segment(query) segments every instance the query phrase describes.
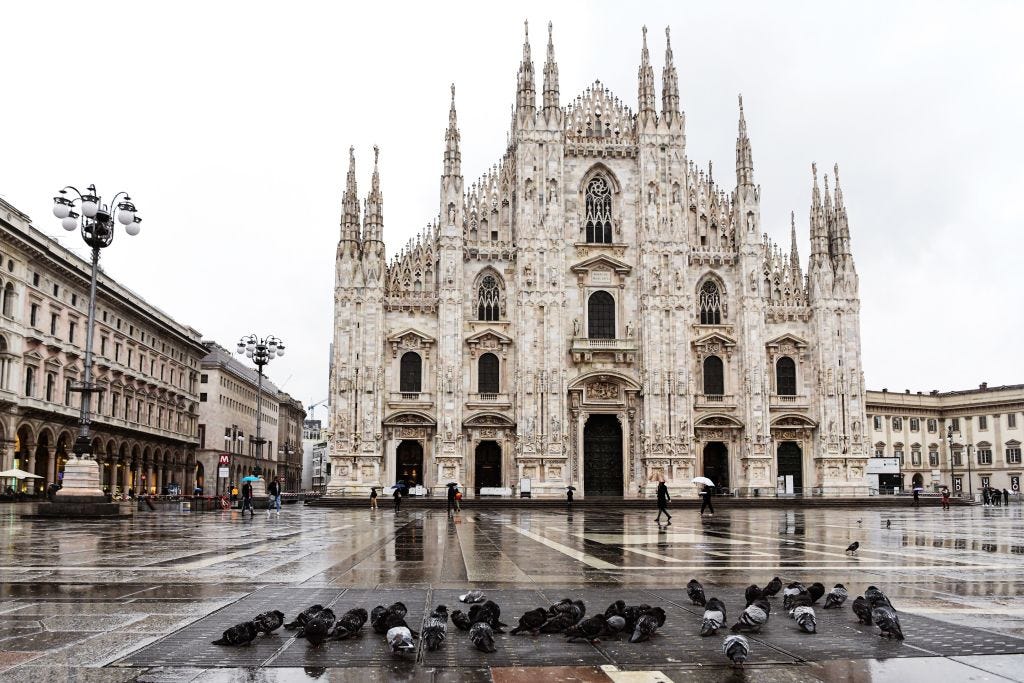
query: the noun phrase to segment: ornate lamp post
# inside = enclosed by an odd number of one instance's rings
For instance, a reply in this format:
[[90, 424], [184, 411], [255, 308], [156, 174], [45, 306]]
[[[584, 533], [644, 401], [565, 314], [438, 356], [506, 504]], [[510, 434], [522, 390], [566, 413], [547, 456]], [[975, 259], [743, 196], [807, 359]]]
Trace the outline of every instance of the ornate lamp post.
[[285, 484], [290, 486], [291, 464], [290, 458], [296, 451], [289, 440], [278, 449], [278, 454], [283, 457], [284, 464], [283, 468], [285, 479]]
[[953, 485], [953, 481], [955, 478], [955, 459], [953, 453], [953, 428], [951, 424], [947, 428], [947, 444], [950, 462], [951, 472], [951, 486]]
[[[72, 388], [81, 395], [79, 430], [73, 448], [73, 457], [65, 465], [64, 485], [57, 495], [70, 502], [87, 502], [104, 496], [100, 483], [99, 468], [91, 451], [90, 427], [91, 423], [91, 395], [100, 391], [92, 382], [92, 359], [99, 257], [101, 250], [111, 244], [114, 236], [115, 220], [122, 225], [129, 236], [139, 235], [141, 221], [128, 193], [118, 192], [109, 203], [105, 203], [94, 185], [89, 185], [84, 194], [72, 186], [65, 187], [54, 200], [53, 214], [61, 220], [62, 227], [69, 232], [79, 230], [84, 241], [91, 249], [91, 271], [83, 381]], [[69, 198], [69, 191], [75, 195]]]
[[283, 341], [272, 335], [261, 339], [255, 335], [249, 335], [240, 338], [236, 352], [247, 357], [258, 367], [258, 378], [256, 432], [255, 440], [257, 467], [258, 467], [264, 441], [261, 435], [262, 409], [262, 389], [263, 369], [274, 357], [284, 356], [285, 348]]

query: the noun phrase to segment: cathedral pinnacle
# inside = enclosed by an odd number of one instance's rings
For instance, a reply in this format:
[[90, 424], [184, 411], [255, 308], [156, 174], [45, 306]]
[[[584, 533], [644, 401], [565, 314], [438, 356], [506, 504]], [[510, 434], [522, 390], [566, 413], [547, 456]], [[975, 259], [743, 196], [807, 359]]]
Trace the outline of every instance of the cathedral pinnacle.
[[343, 195], [342, 205], [341, 240], [358, 242], [360, 238], [359, 232], [360, 214], [356, 180], [354, 147], [350, 147], [349, 169], [347, 175], [346, 189]]
[[524, 36], [523, 55], [517, 78], [517, 108], [521, 110], [535, 110], [535, 96], [534, 73], [528, 34], [528, 22], [524, 20]]
[[753, 169], [752, 152], [745, 119], [743, 107], [742, 95], [739, 95], [739, 114], [738, 135], [736, 145], [736, 169], [738, 186], [753, 186]]
[[679, 105], [680, 105], [677, 73], [674, 64], [673, 56], [670, 39], [670, 28], [666, 26], [666, 43], [665, 64], [663, 70], [662, 115], [679, 114]]
[[826, 214], [822, 204], [821, 193], [819, 188], [816, 163], [812, 163], [813, 186], [810, 213], [811, 265], [828, 263], [829, 249], [829, 238]]
[[795, 212], [791, 210], [791, 236], [790, 259], [791, 267], [793, 271], [799, 273], [800, 271], [800, 264], [798, 250], [795, 221]]
[[382, 196], [380, 190], [380, 183], [378, 163], [379, 159], [379, 147], [374, 144], [374, 167], [371, 179], [371, 189], [365, 203], [364, 225], [362, 234], [364, 243], [374, 241], [378, 242], [382, 241]]
[[547, 55], [544, 70], [543, 103], [543, 107], [546, 112], [555, 109], [559, 109], [559, 91], [558, 68], [555, 59], [553, 41], [553, 24], [549, 22], [548, 27], [549, 35], [547, 49]]
[[643, 25], [642, 32], [643, 36], [641, 62], [638, 72], [638, 114], [655, 116], [655, 91], [653, 69], [650, 63], [647, 41], [647, 27]]
[[451, 102], [449, 116], [449, 122], [445, 137], [445, 141], [446, 145], [444, 155], [444, 176], [457, 176], [461, 175], [460, 135], [458, 130], [455, 103], [455, 86], [453, 82], [451, 86]]

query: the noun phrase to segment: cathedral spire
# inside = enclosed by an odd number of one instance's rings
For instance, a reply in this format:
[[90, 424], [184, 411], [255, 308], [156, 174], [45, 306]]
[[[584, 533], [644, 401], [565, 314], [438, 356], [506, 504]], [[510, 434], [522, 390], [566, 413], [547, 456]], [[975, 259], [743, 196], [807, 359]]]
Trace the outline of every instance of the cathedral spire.
[[655, 92], [653, 68], [650, 63], [647, 42], [647, 26], [642, 26], [643, 37], [641, 63], [638, 72], [638, 112], [641, 116], [648, 115], [652, 117], [656, 115], [655, 106]]
[[460, 135], [458, 130], [455, 103], [455, 86], [453, 82], [451, 86], [451, 102], [449, 116], [449, 122], [445, 137], [446, 145], [444, 155], [444, 176], [457, 176], [461, 175]]
[[528, 22], [524, 20], [524, 34], [523, 55], [517, 78], [517, 110], [535, 110], [535, 92], [533, 63], [531, 57], [528, 30]]
[[736, 145], [736, 164], [737, 186], [753, 186], [753, 168], [752, 153], [743, 108], [742, 95], [739, 95], [739, 112], [738, 135]]
[[797, 236], [795, 222], [795, 212], [791, 211], [791, 235], [790, 258], [791, 269], [796, 273], [800, 273], [800, 263], [798, 251]]
[[810, 215], [811, 260], [812, 264], [828, 263], [829, 247], [828, 232], [825, 213], [822, 203], [821, 194], [818, 183], [816, 163], [812, 163], [813, 185]]
[[662, 116], [674, 115], [678, 115], [680, 102], [678, 86], [678, 79], [676, 69], [674, 65], [673, 55], [670, 40], [670, 28], [666, 26], [666, 41], [665, 64], [663, 70], [662, 111]]
[[379, 159], [379, 147], [374, 144], [374, 167], [371, 179], [371, 189], [365, 203], [365, 209], [363, 229], [363, 237], [364, 243], [374, 241], [378, 242], [382, 241], [383, 220], [382, 215], [382, 195], [380, 191], [380, 183], [378, 163]]
[[850, 236], [848, 224], [847, 214], [839, 178], [839, 171], [838, 164], [834, 164], [834, 169], [835, 191], [835, 203], [837, 242], [836, 251], [837, 255], [846, 259], [851, 256], [850, 245]]
[[349, 169], [347, 175], [346, 189], [343, 195], [342, 206], [341, 241], [349, 241], [358, 242], [360, 238], [359, 229], [360, 220], [359, 216], [360, 212], [356, 181], [354, 147], [350, 147]]
[[559, 108], [559, 88], [558, 67], [555, 59], [553, 41], [553, 24], [549, 22], [548, 27], [549, 35], [547, 47], [547, 55], [544, 70], [543, 103], [544, 112]]

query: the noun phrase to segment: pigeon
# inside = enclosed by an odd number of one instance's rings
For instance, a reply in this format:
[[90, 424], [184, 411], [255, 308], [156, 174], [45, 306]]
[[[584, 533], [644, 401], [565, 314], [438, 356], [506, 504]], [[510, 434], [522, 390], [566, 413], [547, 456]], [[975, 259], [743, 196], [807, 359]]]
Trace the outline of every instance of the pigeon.
[[749, 657], [749, 643], [745, 637], [738, 635], [728, 635], [723, 642], [723, 650], [725, 654], [733, 663], [733, 667], [742, 667], [744, 663]]
[[514, 635], [525, 632], [529, 632], [533, 635], [536, 635], [547, 620], [546, 610], [542, 608], [536, 608], [525, 613], [518, 619], [518, 626], [510, 631], [510, 635]]
[[786, 587], [783, 591], [783, 607], [787, 610], [792, 609], [794, 600], [799, 596], [806, 596], [809, 601], [809, 595], [807, 590], [803, 585], [798, 582], [793, 582]]
[[407, 613], [407, 608], [402, 602], [397, 602], [380, 611], [380, 606], [375, 608], [371, 614], [371, 625], [374, 631], [379, 634], [385, 635], [389, 629], [395, 626], [405, 625], [404, 618]]
[[506, 625], [499, 620], [500, 608], [494, 602], [488, 601], [481, 605], [473, 605], [468, 612], [468, 617], [471, 623], [485, 622], [496, 632], [504, 632], [501, 627]]
[[468, 592], [459, 596], [459, 601], [464, 603], [471, 604], [484, 602], [485, 598], [483, 592], [479, 590], [471, 590]]
[[845, 552], [850, 553], [855, 553], [858, 549], [860, 545], [859, 542], [855, 541], [848, 546]]
[[708, 636], [717, 634], [718, 630], [724, 625], [727, 618], [726, 609], [724, 605], [718, 598], [713, 597], [708, 600], [703, 616], [700, 633], [701, 636]]
[[791, 611], [790, 615], [796, 622], [801, 631], [808, 633], [816, 633], [816, 616], [813, 608], [809, 606], [798, 606]]
[[465, 631], [469, 631], [473, 623], [465, 613], [460, 610], [456, 610], [451, 613], [452, 623], [460, 630]]
[[626, 606], [625, 602], [621, 600], [618, 600], [613, 603], [606, 609], [604, 613], [607, 618], [614, 615], [622, 615], [624, 610]]
[[355, 608], [345, 613], [337, 621], [330, 637], [335, 640], [344, 640], [357, 634], [366, 622], [368, 618], [366, 610], [362, 608]]
[[284, 621], [284, 614], [277, 610], [272, 610], [257, 615], [252, 621], [256, 626], [258, 632], [263, 634], [268, 635], [282, 626]]
[[843, 604], [848, 598], [848, 592], [842, 584], [836, 584], [832, 590], [827, 595], [825, 600], [824, 609], [837, 608], [841, 608]]
[[807, 590], [810, 595], [812, 604], [813, 603], [817, 602], [826, 592], [824, 585], [819, 582], [815, 582], [810, 585]]
[[655, 607], [650, 609], [648, 613], [654, 615], [658, 627], [660, 628], [664, 625], [667, 616], [664, 610], [660, 607]]
[[575, 624], [566, 629], [564, 633], [568, 638], [568, 642], [572, 642], [578, 639], [583, 639], [591, 643], [595, 643], [605, 630], [607, 625], [607, 618], [602, 614], [596, 614]]
[[705, 606], [707, 604], [703, 587], [696, 579], [691, 579], [686, 586], [687, 595], [691, 600], [693, 605]]
[[768, 598], [775, 597], [783, 587], [781, 579], [777, 576], [767, 583], [762, 592], [763, 597]]
[[568, 598], [564, 598], [557, 603], [552, 604], [547, 611], [548, 616], [553, 616], [561, 612], [571, 611], [573, 608], [573, 601]]
[[377, 624], [383, 622], [385, 612], [387, 608], [381, 605], [378, 605], [373, 608], [369, 614], [369, 620], [372, 628], [377, 632]]
[[435, 651], [441, 647], [444, 643], [446, 638], [448, 615], [447, 607], [439, 604], [427, 619], [421, 631], [421, 637], [428, 651]]
[[869, 586], [864, 595], [871, 608], [874, 608], [883, 605], [893, 607], [892, 603], [884, 593], [874, 586]]
[[886, 520], [886, 529], [890, 529], [891, 527], [891, 520]]
[[756, 584], [752, 584], [745, 589], [746, 606], [748, 606], [758, 599], [762, 598], [763, 595], [761, 589]]
[[486, 653], [490, 653], [496, 650], [494, 643], [494, 635], [491, 627], [487, 624], [482, 622], [474, 623], [470, 631], [470, 639], [474, 646], [479, 650]]
[[576, 623], [574, 616], [575, 612], [561, 612], [549, 618], [539, 629], [541, 633], [561, 633]]
[[629, 641], [631, 643], [636, 643], [649, 640], [655, 633], [658, 627], [658, 621], [657, 617], [652, 610], [641, 616], [637, 622]]
[[285, 630], [294, 630], [300, 628], [306, 624], [312, 617], [323, 609], [323, 606], [319, 604], [315, 604], [299, 614], [293, 622], [284, 625]]
[[870, 625], [872, 624], [872, 610], [868, 601], [862, 596], [858, 596], [854, 601], [852, 605], [852, 609], [854, 613], [858, 618], [858, 621], [863, 624]]
[[501, 610], [499, 605], [490, 600], [486, 600], [482, 605], [482, 609], [489, 613], [493, 621], [489, 623], [495, 628], [508, 625], [500, 621], [500, 614]]
[[893, 608], [887, 605], [881, 605], [872, 609], [871, 615], [875, 625], [879, 627], [881, 631], [880, 635], [887, 637], [894, 637], [898, 640], [904, 640], [904, 636], [901, 627], [897, 613]]
[[633, 632], [637, 622], [641, 616], [651, 609], [650, 605], [644, 604], [636, 606], [629, 606], [624, 610], [623, 615], [626, 620], [626, 631]]
[[415, 650], [415, 647], [410, 629], [403, 626], [397, 626], [390, 629], [386, 632], [386, 641], [390, 650], [394, 654], [400, 654], [404, 652]]
[[259, 632], [255, 623], [251, 621], [247, 621], [231, 627], [224, 631], [221, 638], [212, 642], [212, 644], [217, 645], [235, 646], [248, 645], [255, 639]]
[[624, 617], [620, 615], [613, 615], [606, 618], [606, 624], [605, 629], [602, 635], [611, 637], [612, 636], [617, 638], [619, 634], [625, 630], [626, 625], [626, 621]]
[[768, 621], [770, 614], [770, 605], [767, 600], [761, 598], [745, 608], [736, 624], [731, 627], [731, 631], [740, 632], [757, 633]]
[[327, 638], [335, 622], [335, 616], [332, 610], [328, 609], [323, 610], [315, 615], [299, 632], [299, 637], [305, 637], [310, 646], [316, 647], [322, 645]]

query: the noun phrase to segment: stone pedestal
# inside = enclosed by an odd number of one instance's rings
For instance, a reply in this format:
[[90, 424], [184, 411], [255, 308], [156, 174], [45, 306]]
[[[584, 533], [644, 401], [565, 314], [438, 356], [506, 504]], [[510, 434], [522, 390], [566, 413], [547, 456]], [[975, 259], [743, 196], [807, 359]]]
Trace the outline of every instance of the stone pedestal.
[[98, 463], [92, 459], [73, 457], [66, 462], [62, 484], [62, 488], [56, 492], [55, 502], [70, 503], [106, 503], [106, 496], [100, 485], [100, 472]]

